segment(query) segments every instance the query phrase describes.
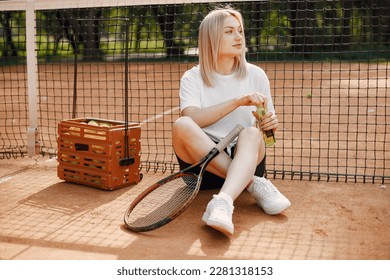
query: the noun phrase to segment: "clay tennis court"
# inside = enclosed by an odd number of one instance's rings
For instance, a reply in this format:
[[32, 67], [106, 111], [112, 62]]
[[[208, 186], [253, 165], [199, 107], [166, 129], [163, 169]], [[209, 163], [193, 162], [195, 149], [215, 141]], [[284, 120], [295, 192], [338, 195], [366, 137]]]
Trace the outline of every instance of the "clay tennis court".
[[123, 215], [128, 205], [142, 189], [163, 175], [152, 173], [145, 174], [144, 179], [137, 185], [113, 191], [106, 191], [64, 182], [56, 177], [56, 159], [40, 158], [35, 161], [30, 159], [0, 161], [1, 170], [0, 185], [1, 202], [0, 211], [0, 258], [12, 260], [31, 259], [45, 260], [56, 259], [85, 259], [102, 260], [135, 259], [295, 259], [303, 260], [312, 259], [320, 260], [333, 259], [390, 259], [389, 233], [390, 234], [389, 189], [373, 184], [306, 181], [274, 180], [275, 185], [292, 201], [292, 207], [279, 216], [268, 216], [257, 207], [247, 192], [243, 193], [236, 202], [233, 220], [236, 228], [234, 236], [230, 238], [204, 225], [200, 220], [204, 210], [214, 191], [201, 191], [189, 209], [173, 222], [153, 232], [138, 234], [127, 231], [124, 226]]
[[[152, 232], [138, 234], [130, 232], [124, 227], [123, 215], [130, 202], [145, 188], [175, 168], [169, 135], [171, 123], [178, 115], [178, 82], [164, 82], [178, 79], [191, 64], [171, 64], [147, 65], [131, 79], [130, 120], [141, 123], [142, 163], [143, 178], [140, 183], [113, 191], [107, 191], [62, 181], [57, 176], [57, 160], [48, 156], [0, 159], [0, 259], [234, 259], [390, 259], [390, 195], [388, 187], [390, 144], [384, 133], [389, 122], [385, 103], [389, 85], [387, 64], [343, 63], [270, 63], [261, 65], [269, 76], [280, 123], [276, 148], [268, 151], [268, 176], [274, 183], [292, 202], [292, 207], [279, 216], [267, 216], [245, 192], [236, 200], [234, 213], [235, 235], [229, 238], [202, 224], [201, 216], [214, 191], [202, 191], [187, 211], [167, 226]], [[40, 93], [41, 142], [47, 151], [56, 149], [56, 124], [69, 116], [69, 104], [63, 102], [72, 96], [71, 83], [60, 82], [69, 80], [68, 65], [40, 67], [41, 75], [52, 75], [53, 84], [46, 83]], [[90, 79], [91, 86], [84, 82], [79, 91], [80, 96], [87, 87], [86, 97], [79, 99], [78, 117], [85, 114], [112, 119], [123, 118], [122, 91], [105, 81], [120, 79], [116, 76], [93, 77], [96, 70], [83, 68], [84, 81]], [[100, 88], [110, 88], [116, 102], [103, 105], [107, 91]], [[26, 124], [22, 121], [12, 131], [26, 132]], [[370, 132], [377, 132], [381, 139], [372, 139]], [[114, 66], [116, 70], [109, 73], [121, 73], [121, 66]], [[374, 113], [368, 110], [373, 103], [377, 104]], [[92, 88], [95, 100], [87, 96]], [[10, 139], [11, 147], [19, 139]], [[98, 88], [92, 82], [99, 80]], [[372, 120], [381, 125], [374, 127]], [[10, 96], [20, 94], [12, 91]], [[19, 111], [12, 116], [18, 118]]]

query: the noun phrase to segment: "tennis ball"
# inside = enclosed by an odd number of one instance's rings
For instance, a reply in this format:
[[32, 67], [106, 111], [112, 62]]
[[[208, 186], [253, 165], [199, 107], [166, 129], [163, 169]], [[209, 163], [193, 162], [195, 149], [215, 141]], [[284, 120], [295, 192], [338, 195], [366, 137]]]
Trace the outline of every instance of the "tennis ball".
[[107, 122], [101, 122], [100, 121], [99, 126], [104, 127], [110, 127], [113, 125]]
[[94, 120], [91, 120], [87, 123], [90, 125], [95, 126], [99, 126], [99, 123], [98, 122]]
[[76, 127], [70, 127], [69, 130], [70, 130], [69, 134], [75, 136], [79, 136], [80, 134], [80, 129]]

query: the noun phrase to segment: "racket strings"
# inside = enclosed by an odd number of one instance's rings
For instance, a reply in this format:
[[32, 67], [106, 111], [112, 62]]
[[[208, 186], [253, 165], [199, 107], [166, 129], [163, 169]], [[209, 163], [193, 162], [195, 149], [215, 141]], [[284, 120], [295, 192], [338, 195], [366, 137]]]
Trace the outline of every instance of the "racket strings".
[[152, 225], [169, 218], [179, 212], [188, 201], [193, 194], [198, 180], [196, 176], [191, 174], [185, 174], [179, 177], [175, 177], [161, 185], [145, 196], [127, 215], [126, 220], [127, 225], [134, 228], [139, 228], [152, 226]]

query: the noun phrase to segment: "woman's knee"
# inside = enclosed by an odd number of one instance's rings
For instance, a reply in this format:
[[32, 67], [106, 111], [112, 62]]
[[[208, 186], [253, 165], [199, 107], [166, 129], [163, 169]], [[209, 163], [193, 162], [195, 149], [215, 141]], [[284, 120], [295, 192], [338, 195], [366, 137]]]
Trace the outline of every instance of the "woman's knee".
[[186, 116], [182, 116], [175, 121], [173, 125], [173, 130], [180, 130], [187, 129], [194, 125], [195, 124], [191, 118]]
[[240, 134], [240, 138], [242, 138], [246, 140], [244, 141], [249, 141], [253, 144], [257, 143], [258, 141], [258, 144], [261, 144], [262, 139], [262, 135], [260, 130], [255, 127], [247, 127], [249, 128], [245, 128]]
[[250, 149], [253, 149], [252, 152], [256, 153], [257, 151], [258, 155], [258, 164], [264, 158], [265, 154], [265, 146], [263, 138], [262, 133], [260, 130], [255, 127], [251, 127], [244, 129], [240, 134], [239, 141], [239, 145], [241, 146], [250, 147]]
[[189, 117], [185, 116], [179, 118], [175, 121], [173, 125], [172, 130], [173, 139], [178, 138], [182, 138], [180, 139], [187, 138], [191, 138], [191, 136], [197, 133], [200, 129], [198, 125]]

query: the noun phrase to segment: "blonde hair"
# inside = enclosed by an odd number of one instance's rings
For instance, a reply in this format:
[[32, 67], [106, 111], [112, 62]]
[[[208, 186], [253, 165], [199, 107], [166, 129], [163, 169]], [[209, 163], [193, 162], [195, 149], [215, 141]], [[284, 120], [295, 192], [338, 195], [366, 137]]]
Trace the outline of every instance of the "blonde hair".
[[[200, 73], [204, 83], [211, 88], [214, 81], [215, 73], [218, 72], [218, 67], [217, 63], [222, 41], [223, 26], [225, 18], [229, 16], [234, 16], [239, 22], [242, 28], [242, 36], [245, 38], [242, 15], [236, 10], [227, 6], [226, 8], [218, 8], [210, 12], [203, 20], [200, 25], [199, 32], [199, 59]], [[235, 58], [233, 69], [236, 73], [237, 78], [241, 79], [245, 77], [247, 73], [246, 69], [245, 48], [245, 39], [242, 42], [243, 46], [241, 56]]]

